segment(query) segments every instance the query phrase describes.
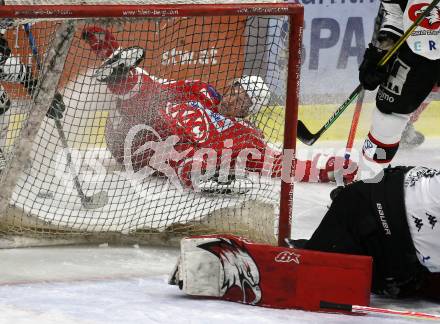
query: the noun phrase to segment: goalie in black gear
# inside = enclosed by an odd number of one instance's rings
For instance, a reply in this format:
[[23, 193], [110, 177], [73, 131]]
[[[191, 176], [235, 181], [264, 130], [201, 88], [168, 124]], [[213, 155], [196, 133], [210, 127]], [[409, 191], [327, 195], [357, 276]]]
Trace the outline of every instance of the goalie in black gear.
[[440, 200], [438, 196], [440, 189], [440, 170], [418, 167], [397, 167], [385, 169], [382, 181], [355, 182], [340, 190], [334, 199], [328, 211], [309, 241], [303, 240], [293, 241], [294, 246], [309, 249], [330, 252], [373, 256], [373, 281], [372, 292], [396, 298], [401, 297], [415, 297], [440, 299]]
[[437, 6], [420, 24], [400, 48], [395, 56], [384, 66], [378, 68], [378, 63], [386, 53], [404, 33], [414, 21], [416, 16], [420, 15], [427, 7], [426, 1], [416, 0], [383, 0], [382, 3], [384, 16], [377, 41], [369, 46], [365, 53], [363, 61], [359, 69], [359, 78], [363, 87], [368, 90], [374, 90], [379, 86], [376, 99], [376, 107], [373, 112], [372, 123], [369, 133], [364, 143], [362, 159], [358, 178], [368, 178], [377, 173], [392, 160], [398, 149], [402, 134], [413, 112], [420, 106], [440, 79], [440, 30], [438, 29], [440, 8]]
[[[5, 37], [5, 29], [0, 29], [0, 82], [22, 84], [26, 89], [29, 95], [32, 96], [37, 85], [37, 80], [33, 78], [32, 72], [30, 67], [20, 62], [19, 57], [12, 55], [12, 52]], [[11, 106], [11, 101], [4, 87], [0, 83], [0, 167], [1, 171], [5, 166], [5, 157], [3, 150], [6, 145], [7, 135], [9, 127], [10, 110]], [[65, 105], [60, 94], [57, 92], [46, 114], [50, 118], [55, 118], [62, 119], [65, 108]]]

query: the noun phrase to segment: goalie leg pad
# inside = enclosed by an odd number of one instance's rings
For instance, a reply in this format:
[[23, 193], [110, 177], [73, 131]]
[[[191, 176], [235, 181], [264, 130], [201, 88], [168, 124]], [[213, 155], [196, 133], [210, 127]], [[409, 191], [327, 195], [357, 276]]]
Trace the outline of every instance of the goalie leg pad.
[[171, 282], [179, 285], [186, 294], [197, 296], [216, 297], [220, 299], [254, 305], [276, 308], [298, 308], [308, 310], [320, 310], [321, 301], [349, 304], [369, 305], [372, 262], [370, 257], [328, 253], [273, 246], [253, 243], [245, 239], [231, 235], [212, 235], [186, 238], [182, 240], [180, 262]]

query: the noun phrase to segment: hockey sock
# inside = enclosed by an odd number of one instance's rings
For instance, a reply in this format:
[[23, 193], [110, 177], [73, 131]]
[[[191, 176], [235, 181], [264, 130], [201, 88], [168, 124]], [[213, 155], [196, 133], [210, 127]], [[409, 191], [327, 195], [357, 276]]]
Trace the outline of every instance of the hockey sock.
[[347, 183], [352, 182], [357, 173], [358, 167], [357, 163], [351, 160], [347, 163], [343, 157], [337, 157], [324, 154], [317, 154], [310, 160], [297, 160], [295, 171], [295, 181], [304, 182], [320, 182], [324, 183], [329, 182], [335, 182], [337, 177], [341, 177], [341, 182]]
[[409, 115], [399, 114], [395, 113], [389, 114], [385, 114], [381, 112], [376, 108], [373, 112], [372, 125], [369, 133], [364, 143], [362, 151], [362, 157], [360, 165], [360, 171], [358, 179], [367, 179], [376, 176], [394, 157], [398, 149], [402, 133], [409, 119]]

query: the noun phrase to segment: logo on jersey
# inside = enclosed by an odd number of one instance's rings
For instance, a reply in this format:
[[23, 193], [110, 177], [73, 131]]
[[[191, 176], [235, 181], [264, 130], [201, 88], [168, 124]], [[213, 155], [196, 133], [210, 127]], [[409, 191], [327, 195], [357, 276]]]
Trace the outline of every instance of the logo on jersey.
[[426, 261], [428, 261], [432, 258], [430, 256], [426, 256], [426, 257], [422, 255], [421, 254], [422, 259], [422, 263], [426, 263]]
[[213, 98], [219, 101], [221, 100], [221, 96], [213, 86], [209, 85], [207, 87], [208, 92], [212, 98]]
[[242, 291], [243, 297], [243, 303], [249, 303], [255, 305], [260, 301], [262, 296], [260, 286], [260, 276], [258, 268], [255, 262], [247, 251], [236, 243], [235, 241], [224, 238], [220, 238], [213, 241], [198, 245], [198, 247], [207, 251], [215, 255], [220, 261], [222, 265], [224, 273], [222, 288], [223, 294], [226, 294], [232, 287], [237, 287]]
[[416, 167], [411, 170], [410, 170], [405, 178], [404, 186], [407, 187], [411, 187], [415, 185], [420, 179], [427, 178], [432, 178], [436, 176], [440, 175], [440, 171], [435, 169], [432, 169], [424, 167]]
[[371, 159], [373, 159], [376, 152], [377, 146], [371, 140], [367, 138], [364, 143], [363, 146], [362, 152], [365, 157]]
[[173, 105], [169, 104], [166, 109], [166, 113], [174, 119], [179, 126], [186, 130], [190, 131], [195, 141], [202, 143], [206, 141], [209, 137], [209, 123], [207, 115], [204, 112], [204, 108], [199, 102], [195, 101], [190, 101], [185, 105], [178, 105], [180, 104]]
[[376, 207], [379, 217], [380, 221], [384, 230], [385, 235], [390, 235], [392, 234], [388, 223], [387, 220], [382, 204], [379, 202], [376, 203]]
[[224, 116], [209, 109], [205, 109], [205, 111], [215, 128], [218, 132], [222, 132], [234, 125], [233, 122], [228, 118], [224, 117]]
[[420, 232], [420, 231], [424, 225], [423, 222], [423, 220], [414, 216], [411, 216], [413, 220], [414, 224], [417, 229], [418, 232]]
[[427, 213], [426, 212], [426, 216], [428, 216], [429, 224], [431, 225], [431, 229], [435, 229], [434, 228], [438, 221], [436, 217]]
[[390, 71], [389, 76], [385, 84], [383, 85], [385, 89], [389, 91], [391, 94], [385, 93], [380, 87], [377, 94], [378, 99], [382, 101], [384, 100], [392, 103], [396, 100], [393, 95], [397, 95], [397, 96], [401, 95], [403, 88], [409, 73], [411, 70], [410, 66], [408, 65], [398, 58], [394, 62], [392, 66]]
[[[440, 27], [440, 7], [436, 6], [431, 11], [422, 21], [420, 24], [420, 26], [426, 29], [434, 30], [438, 30]], [[419, 16], [426, 10], [430, 3], [419, 3], [411, 6], [408, 11], [408, 15], [411, 21], [416, 21]]]

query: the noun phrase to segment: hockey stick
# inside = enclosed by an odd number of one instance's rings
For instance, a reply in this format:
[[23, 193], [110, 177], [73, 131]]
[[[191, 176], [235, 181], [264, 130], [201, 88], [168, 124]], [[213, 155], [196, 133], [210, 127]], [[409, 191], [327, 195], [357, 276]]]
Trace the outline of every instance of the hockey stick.
[[350, 161], [351, 151], [353, 147], [354, 141], [356, 134], [361, 113], [365, 91], [362, 89], [358, 97], [356, 104], [355, 111], [354, 111], [351, 125], [348, 137], [345, 151], [343, 168], [335, 172], [335, 180], [338, 187], [344, 187], [344, 180], [343, 175], [344, 171], [349, 167]]
[[363, 306], [346, 304], [334, 303], [329, 302], [321, 301], [320, 305], [321, 309], [331, 310], [335, 310], [347, 312], [360, 313], [379, 313], [389, 315], [394, 315], [406, 318], [412, 318], [432, 320], [440, 320], [440, 315], [424, 313], [423, 312], [407, 311], [389, 309], [374, 307]]
[[[356, 134], [358, 127], [360, 117], [364, 99], [365, 91], [364, 89], [359, 93], [355, 107], [355, 110], [353, 114], [352, 121], [346, 145], [345, 160], [344, 168], [348, 167], [349, 160], [351, 155], [351, 151], [353, 147]], [[372, 38], [372, 42], [376, 42], [378, 37], [379, 31], [383, 21], [384, 17], [384, 9], [382, 3], [379, 8], [378, 13], [375, 20]]]
[[359, 95], [358, 99], [356, 103], [355, 111], [354, 111], [351, 125], [348, 138], [347, 140], [345, 158], [347, 161], [350, 157], [350, 152], [353, 147], [356, 134], [357, 130], [363, 103], [364, 95], [365, 91], [362, 89]]
[[[57, 116], [53, 116], [57, 131], [62, 144], [63, 148], [67, 155], [66, 159], [71, 173], [73, 177], [75, 188], [81, 200], [82, 206], [86, 209], [95, 209], [104, 207], [108, 202], [108, 195], [106, 191], [101, 191], [90, 196], [85, 195], [78, 177], [74, 168], [72, 164], [72, 158], [71, 151], [69, 146], [60, 120]], [[25, 32], [28, 37], [30, 46], [34, 57], [36, 61], [38, 70], [42, 69], [41, 68], [41, 63], [36, 45], [35, 40], [31, 31], [29, 24], [25, 24], [24, 27]], [[54, 99], [58, 100], [59, 104], [65, 106], [61, 94], [57, 91], [55, 94]]]
[[[309, 145], [313, 145], [322, 135], [335, 121], [346, 109], [350, 105], [363, 89], [362, 85], [358, 85], [354, 91], [350, 95], [348, 99], [336, 110], [325, 124], [321, 128], [317, 133], [311, 133], [302, 121], [298, 120], [297, 129], [297, 136], [304, 144]], [[433, 0], [433, 2], [425, 9], [408, 29], [380, 61], [377, 66], [382, 66], [386, 64], [389, 60], [396, 52], [418, 26], [421, 22], [439, 2], [440, 0]]]

